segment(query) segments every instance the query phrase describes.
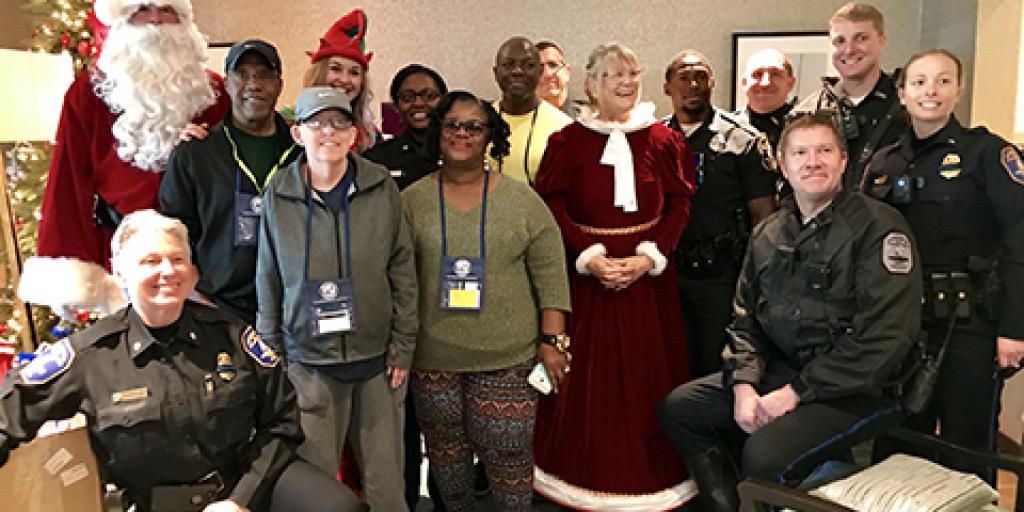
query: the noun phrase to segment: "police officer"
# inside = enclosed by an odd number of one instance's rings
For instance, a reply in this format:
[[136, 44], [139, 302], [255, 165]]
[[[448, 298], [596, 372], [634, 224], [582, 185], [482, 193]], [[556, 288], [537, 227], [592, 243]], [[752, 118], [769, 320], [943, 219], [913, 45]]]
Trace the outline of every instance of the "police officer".
[[795, 483], [822, 462], [901, 420], [899, 401], [882, 393], [883, 387], [896, 375], [919, 329], [920, 270], [909, 228], [897, 211], [887, 205], [841, 188], [841, 177], [847, 159], [838, 131], [827, 114], [806, 114], [791, 121], [781, 135], [779, 161], [794, 194], [777, 211], [754, 230], [736, 291], [734, 320], [729, 329], [730, 342], [725, 354], [725, 374], [714, 374], [682, 385], [665, 398], [657, 410], [664, 430], [686, 462], [708, 510], [718, 512], [739, 510], [735, 487], [737, 480], [730, 458], [719, 445], [724, 435], [747, 433], [740, 466], [745, 475], [783, 483]]
[[774, 211], [777, 174], [769, 170], [775, 164], [768, 143], [752, 127], [739, 121], [736, 116], [713, 107], [710, 100], [714, 82], [713, 69], [705, 56], [693, 50], [683, 50], [666, 66], [664, 91], [672, 100], [674, 113], [662, 120], [664, 124], [684, 134], [697, 160], [697, 194], [692, 198], [690, 219], [676, 250], [678, 287], [685, 320], [687, 345], [690, 352], [691, 377], [703, 376], [721, 370], [721, 352], [726, 342], [725, 329], [731, 319], [731, 302], [735, 289], [736, 280], [751, 228]]
[[830, 19], [829, 37], [833, 48], [832, 62], [840, 77], [823, 77], [822, 87], [800, 102], [794, 109], [799, 112], [806, 111], [827, 110], [833, 113], [842, 130], [849, 153], [849, 157], [844, 178], [844, 189], [860, 191], [864, 188], [864, 169], [877, 150], [895, 141], [907, 126], [906, 115], [898, 102], [893, 77], [881, 71], [880, 58], [887, 42], [882, 14], [873, 5], [851, 2], [840, 8]]
[[786, 115], [793, 109], [793, 102], [789, 100], [796, 83], [791, 62], [785, 54], [775, 48], [766, 48], [755, 53], [748, 59], [741, 82], [747, 101], [746, 108], [743, 112], [745, 120], [766, 136], [772, 148], [777, 148]]
[[[930, 408], [911, 423], [924, 431], [933, 433], [938, 419], [943, 439], [979, 450], [994, 450], [1002, 382], [995, 368], [1019, 368], [1024, 354], [1024, 297], [1020, 292], [1024, 287], [1024, 165], [1020, 150], [983, 128], [964, 129], [952, 113], [962, 93], [962, 68], [958, 57], [945, 50], [929, 50], [911, 57], [900, 80], [899, 94], [910, 115], [911, 127], [896, 144], [882, 149], [869, 166], [870, 193], [895, 205], [905, 215], [920, 245], [926, 293], [924, 324], [933, 350], [948, 345]], [[948, 463], [963, 470], [972, 470], [992, 481], [992, 471], [953, 460]]]
[[419, 64], [409, 64], [397, 72], [390, 85], [390, 96], [398, 111], [405, 128], [403, 133], [392, 139], [377, 144], [364, 153], [365, 158], [383, 165], [389, 169], [391, 176], [402, 190], [424, 176], [438, 169], [438, 161], [430, 158], [423, 146], [428, 122], [428, 114], [435, 108], [447, 91], [446, 83], [435, 70]]
[[196, 289], [198, 294], [249, 323], [255, 323], [257, 306], [255, 281], [258, 234], [262, 210], [261, 193], [279, 169], [283, 169], [303, 151], [293, 143], [287, 123], [274, 109], [283, 87], [281, 61], [275, 48], [263, 40], [248, 40], [234, 45], [229, 51], [225, 64], [227, 93], [231, 100], [231, 111], [201, 140], [193, 140], [180, 145], [172, 151], [159, 193], [161, 212], [179, 219], [188, 227], [194, 250], [194, 259], [202, 275]]
[[187, 230], [182, 223], [146, 209], [126, 216], [113, 236], [112, 247], [114, 275], [127, 292], [130, 304], [80, 333], [40, 350], [36, 359], [5, 380], [0, 401], [0, 461], [20, 443], [30, 440], [43, 422], [82, 413], [87, 417], [91, 440], [105, 479], [125, 489], [130, 500], [141, 512], [161, 510], [219, 512], [362, 510], [355, 497], [331, 477], [296, 457], [294, 449], [302, 440], [294, 390], [281, 370], [279, 358], [250, 327], [216, 309], [184, 300], [199, 278], [190, 258]]

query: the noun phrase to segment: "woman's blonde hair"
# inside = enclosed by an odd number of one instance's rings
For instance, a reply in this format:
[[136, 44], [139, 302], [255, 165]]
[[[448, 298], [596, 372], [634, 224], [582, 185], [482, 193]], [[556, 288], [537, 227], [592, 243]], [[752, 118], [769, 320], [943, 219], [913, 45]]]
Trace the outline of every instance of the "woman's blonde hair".
[[638, 71], [641, 69], [638, 57], [631, 49], [618, 43], [613, 42], [597, 46], [590, 54], [585, 69], [586, 75], [584, 89], [591, 107], [597, 107], [597, 98], [591, 91], [591, 86], [599, 87], [600, 82], [607, 74], [610, 62], [615, 61], [629, 66]]
[[[352, 103], [352, 109], [356, 126], [360, 136], [357, 143], [361, 146], [357, 148], [359, 152], [364, 151], [374, 144], [373, 137], [377, 130], [374, 121], [374, 117], [371, 105], [373, 98], [370, 82], [370, 76], [368, 68], [363, 68], [363, 78], [361, 90]], [[325, 57], [311, 64], [303, 76], [303, 88], [318, 86], [330, 86], [327, 80], [327, 75], [331, 57]]]

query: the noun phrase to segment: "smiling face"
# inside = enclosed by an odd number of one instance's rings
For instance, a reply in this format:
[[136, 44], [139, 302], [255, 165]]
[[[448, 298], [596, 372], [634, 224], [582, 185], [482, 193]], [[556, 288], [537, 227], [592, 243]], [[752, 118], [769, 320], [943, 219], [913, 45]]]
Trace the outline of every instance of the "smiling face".
[[785, 57], [780, 51], [768, 49], [758, 52], [749, 59], [746, 70], [741, 82], [747, 97], [748, 104], [753, 112], [765, 114], [773, 112], [784, 105], [795, 85], [796, 79], [787, 68]]
[[[457, 101], [452, 104], [451, 108], [444, 116], [441, 123], [440, 152], [446, 165], [453, 164], [482, 164], [487, 143], [487, 138], [490, 128], [486, 126], [487, 120], [486, 114], [477, 104], [467, 101]], [[472, 128], [483, 126], [481, 131]]]
[[344, 91], [350, 102], [354, 103], [356, 99], [362, 91], [364, 82], [365, 71], [359, 62], [342, 56], [331, 56], [328, 62], [325, 79], [328, 86]]
[[114, 261], [114, 274], [128, 294], [130, 302], [139, 309], [143, 319], [157, 317], [153, 312], [160, 311], [176, 311], [181, 308], [186, 298], [198, 281], [198, 270], [191, 264], [188, 247], [177, 237], [165, 231], [139, 231], [126, 241]]
[[832, 63], [843, 79], [863, 80], [874, 73], [880, 71], [880, 56], [886, 45], [886, 36], [880, 33], [872, 21], [859, 21], [837, 20], [830, 25], [830, 40], [833, 48]]
[[914, 124], [946, 124], [959, 100], [962, 92], [962, 86], [959, 82], [957, 64], [946, 55], [936, 54], [928, 54], [911, 62], [905, 70], [905, 83], [898, 90], [901, 101], [905, 106]]
[[340, 163], [345, 159], [357, 136], [357, 131], [350, 117], [344, 112], [334, 109], [330, 109], [320, 112], [292, 127], [292, 134], [295, 142], [304, 147], [308, 163], [315, 167]]
[[663, 88], [666, 95], [671, 97], [674, 111], [678, 114], [690, 117], [699, 117], [711, 109], [710, 100], [714, 83], [713, 72], [709, 63], [705, 60], [694, 55], [688, 55], [678, 62], [674, 70], [670, 74]]
[[513, 38], [502, 45], [497, 54], [493, 71], [496, 82], [504, 96], [520, 100], [528, 99], [534, 96], [541, 74], [541, 67], [539, 54], [534, 46], [530, 41], [523, 38]]
[[257, 124], [267, 122], [273, 117], [275, 105], [282, 89], [282, 81], [278, 72], [271, 68], [266, 59], [257, 53], [250, 51], [239, 58], [233, 70], [228, 73], [227, 90], [232, 106], [232, 113], [235, 119], [247, 124]]
[[789, 132], [783, 144], [784, 148], [780, 155], [779, 163], [785, 177], [791, 186], [798, 204], [807, 204], [820, 203], [831, 199], [839, 192], [846, 164], [847, 156], [838, 143], [834, 130], [822, 125], [796, 128]]
[[560, 108], [566, 93], [566, 88], [571, 75], [571, 69], [567, 65], [561, 52], [555, 47], [547, 47], [539, 52], [540, 59], [542, 66], [542, 72], [539, 84], [536, 90], [538, 97]]
[[610, 121], [622, 122], [628, 119], [629, 112], [637, 105], [639, 100], [641, 80], [641, 71], [637, 66], [610, 54], [606, 59], [605, 71], [595, 80], [588, 79], [588, 90], [592, 97], [596, 99], [599, 118]]
[[397, 96], [397, 107], [402, 120], [406, 127], [420, 132], [425, 131], [429, 123], [429, 112], [435, 108], [440, 101], [441, 95], [437, 84], [430, 76], [423, 73], [414, 73], [403, 80], [399, 88]]

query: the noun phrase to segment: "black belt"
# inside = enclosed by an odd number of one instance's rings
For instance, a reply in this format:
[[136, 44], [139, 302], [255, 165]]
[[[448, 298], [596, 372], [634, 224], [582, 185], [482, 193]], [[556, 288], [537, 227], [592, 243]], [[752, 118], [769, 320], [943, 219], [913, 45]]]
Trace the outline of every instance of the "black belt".
[[220, 472], [215, 470], [205, 476], [195, 483], [191, 484], [157, 485], [151, 489], [151, 512], [200, 512], [208, 505], [218, 500], [225, 488], [224, 480]]

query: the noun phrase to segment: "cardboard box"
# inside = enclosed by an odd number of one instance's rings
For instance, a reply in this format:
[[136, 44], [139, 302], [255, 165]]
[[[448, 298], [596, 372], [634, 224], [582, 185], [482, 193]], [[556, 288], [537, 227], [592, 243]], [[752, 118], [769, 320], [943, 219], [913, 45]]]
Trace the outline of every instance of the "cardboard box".
[[90, 445], [87, 431], [84, 427], [39, 438], [19, 447], [11, 453], [9, 459], [0, 469], [0, 512], [103, 512], [101, 489], [97, 462]]

